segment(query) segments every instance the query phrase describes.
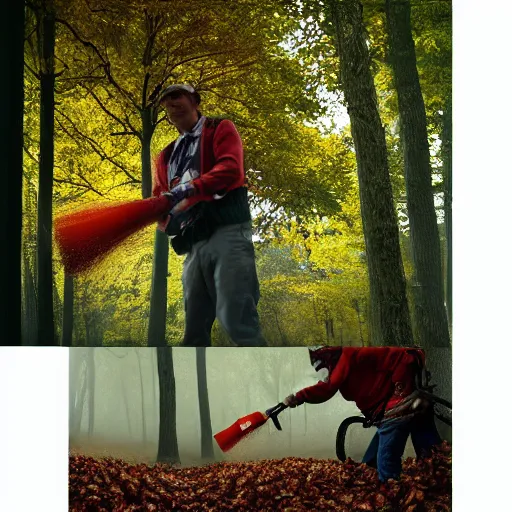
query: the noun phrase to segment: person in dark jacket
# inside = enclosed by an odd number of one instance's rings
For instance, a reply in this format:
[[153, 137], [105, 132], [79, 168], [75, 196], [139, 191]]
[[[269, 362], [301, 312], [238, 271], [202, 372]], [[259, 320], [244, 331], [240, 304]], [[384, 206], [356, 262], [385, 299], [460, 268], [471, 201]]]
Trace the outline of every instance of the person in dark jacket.
[[200, 96], [191, 86], [179, 84], [166, 88], [158, 100], [167, 113], [168, 120], [177, 128], [180, 136], [161, 151], [156, 160], [153, 187], [153, 196], [168, 195], [170, 206], [169, 215], [159, 223], [159, 228], [171, 237], [171, 245], [177, 254], [186, 254], [182, 276], [185, 313], [184, 346], [211, 346], [211, 328], [216, 317], [234, 342], [239, 346], [265, 346], [266, 342], [262, 336], [257, 308], [259, 297], [259, 284], [256, 271], [251, 219], [243, 160], [242, 142], [234, 124], [229, 120], [204, 117], [199, 110]]
[[416, 377], [425, 365], [425, 355], [423, 350], [416, 348], [390, 347], [321, 347], [310, 350], [311, 362], [316, 371], [327, 369], [328, 378], [287, 397], [282, 403], [292, 408], [305, 403], [316, 404], [326, 402], [339, 392], [345, 400], [354, 401], [368, 421], [376, 425], [378, 429], [365, 454], [363, 462], [377, 468], [379, 478], [383, 483], [390, 479], [398, 480], [401, 472], [401, 460], [409, 434], [418, 457], [425, 457], [431, 453], [432, 447], [442, 442], [436, 427], [432, 405], [419, 398], [415, 400]]

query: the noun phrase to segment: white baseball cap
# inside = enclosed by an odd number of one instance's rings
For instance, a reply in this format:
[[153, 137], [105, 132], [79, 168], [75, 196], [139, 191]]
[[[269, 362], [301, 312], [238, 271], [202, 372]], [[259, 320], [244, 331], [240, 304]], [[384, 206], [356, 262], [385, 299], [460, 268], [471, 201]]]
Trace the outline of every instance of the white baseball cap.
[[174, 92], [181, 91], [189, 93], [195, 97], [198, 104], [200, 103], [200, 96], [197, 92], [192, 86], [184, 84], [174, 84], [169, 86], [160, 94], [159, 103], [161, 103], [164, 98], [168, 96]]

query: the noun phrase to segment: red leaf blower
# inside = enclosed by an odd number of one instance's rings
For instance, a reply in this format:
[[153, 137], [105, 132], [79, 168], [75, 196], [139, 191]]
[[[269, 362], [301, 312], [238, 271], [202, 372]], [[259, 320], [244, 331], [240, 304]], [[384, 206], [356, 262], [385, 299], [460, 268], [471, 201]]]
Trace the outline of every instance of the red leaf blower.
[[269, 409], [263, 413], [259, 412], [255, 412], [239, 419], [232, 425], [219, 433], [215, 434], [214, 438], [222, 451], [227, 452], [242, 440], [249, 434], [266, 423], [271, 418], [276, 428], [281, 431], [282, 428], [276, 416], [288, 407], [282, 403], [279, 404]]

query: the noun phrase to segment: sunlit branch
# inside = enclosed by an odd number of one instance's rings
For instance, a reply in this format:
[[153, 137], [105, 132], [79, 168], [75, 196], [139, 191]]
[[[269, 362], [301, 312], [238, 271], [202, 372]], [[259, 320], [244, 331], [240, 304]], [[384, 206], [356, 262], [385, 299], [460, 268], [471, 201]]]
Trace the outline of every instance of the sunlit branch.
[[[103, 103], [95, 93], [90, 88], [84, 87], [89, 94], [93, 97], [98, 105], [103, 111], [105, 113], [119, 123], [126, 131], [130, 131], [137, 135], [141, 140], [141, 133], [134, 128], [129, 121], [123, 121], [116, 115], [108, 109], [107, 109]], [[129, 130], [126, 129], [129, 128]]]
[[221, 94], [215, 90], [211, 88], [203, 88], [202, 90], [206, 92], [209, 92], [213, 94], [219, 98], [236, 102], [247, 108], [250, 108], [250, 105], [246, 102], [238, 98], [237, 98], [230, 96]]
[[40, 74], [34, 70], [28, 65], [26, 61], [24, 62], [25, 66], [37, 80], [40, 80]]
[[157, 121], [155, 124], [155, 127], [163, 121], [165, 121], [167, 118], [167, 116], [165, 115], [163, 116], [159, 119]]
[[[242, 68], [246, 68], [251, 66], [257, 63], [257, 59], [243, 64], [234, 64], [229, 67], [226, 66], [221, 68], [223, 71], [219, 73], [210, 75], [205, 77], [204, 82], [210, 82], [219, 78], [225, 77], [226, 75], [233, 74], [233, 75], [242, 73]], [[235, 73], [238, 71], [240, 73]]]
[[[129, 172], [124, 166], [115, 161], [112, 157], [108, 156], [98, 143], [88, 136], [80, 131], [72, 120], [68, 116], [58, 109], [56, 109], [56, 112], [63, 117], [68, 121], [75, 131], [82, 139], [86, 141], [91, 149], [103, 159], [106, 160], [119, 169], [132, 181], [140, 183], [140, 180], [137, 180], [134, 175]], [[74, 139], [74, 137], [69, 131], [61, 122], [57, 117], [57, 121], [59, 125], [63, 130], [70, 138]]]
[[61, 82], [66, 81], [76, 81], [81, 80], [79, 81], [86, 80], [95, 80], [93, 81], [101, 80], [105, 77], [101, 76], [87, 75], [89, 76], [69, 77], [68, 77], [60, 79]]
[[222, 50], [224, 51], [218, 51], [191, 57], [184, 59], [173, 65], [169, 71], [170, 75], [176, 68], [181, 66], [190, 62], [196, 61], [203, 60], [216, 55], [220, 55], [229, 53], [231, 53], [226, 50]]
[[27, 41], [33, 36], [37, 29], [37, 26], [34, 26], [34, 27], [30, 33], [26, 36], [24, 40]]
[[23, 147], [23, 148], [28, 157], [37, 164], [39, 164], [39, 160], [33, 155], [32, 154], [24, 144]]
[[[155, 16], [152, 16], [147, 13], [147, 9], [144, 10], [145, 15], [146, 27], [147, 35], [148, 35], [143, 55], [142, 62], [143, 66], [147, 67], [151, 66], [154, 59], [157, 58], [161, 51], [154, 55], [153, 56], [153, 51], [155, 40], [159, 30], [163, 26], [164, 22], [163, 18], [159, 15]], [[143, 106], [145, 103], [145, 94], [143, 97]]]
[[[54, 182], [59, 183], [71, 185], [80, 188], [92, 191], [93, 192], [102, 197], [104, 197], [104, 194], [99, 191], [90, 185], [91, 184], [78, 183], [68, 179], [58, 178], [54, 178]], [[81, 178], [83, 179], [82, 175]]]
[[85, 46], [92, 49], [97, 56], [103, 64], [103, 68], [109, 82], [124, 96], [137, 108], [138, 107], [135, 101], [130, 93], [122, 88], [117, 82], [114, 78], [111, 73], [111, 66], [110, 62], [106, 59], [95, 45], [89, 41], [82, 38], [75, 29], [66, 21], [56, 17], [56, 22], [57, 22], [63, 25], [73, 34], [75, 38]]
[[147, 90], [151, 74], [148, 72], [146, 72], [144, 79], [142, 94], [141, 102], [142, 108], [143, 110], [146, 106], [147, 98]]
[[90, 12], [93, 13], [113, 13], [113, 11], [109, 9], [94, 9], [90, 6], [90, 2], [86, 2], [87, 7]]
[[112, 136], [127, 136], [125, 135], [135, 136], [139, 137], [139, 133], [130, 131], [125, 131], [121, 132], [114, 132], [109, 134]]
[[141, 182], [127, 181], [113, 186], [108, 189], [108, 192], [110, 192], [115, 189], [118, 188], [125, 186], [139, 185], [140, 183]]

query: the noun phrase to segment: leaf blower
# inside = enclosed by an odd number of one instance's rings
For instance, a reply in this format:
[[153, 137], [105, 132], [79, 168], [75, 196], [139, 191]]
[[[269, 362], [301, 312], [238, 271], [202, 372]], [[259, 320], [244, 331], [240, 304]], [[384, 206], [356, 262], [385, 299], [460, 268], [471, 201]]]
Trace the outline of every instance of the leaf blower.
[[232, 425], [224, 430], [214, 435], [215, 440], [222, 451], [227, 452], [242, 440], [249, 434], [266, 423], [271, 418], [277, 430], [281, 431], [282, 429], [277, 416], [288, 407], [282, 403], [280, 403], [275, 406], [265, 411], [265, 413], [255, 412], [239, 419]]

